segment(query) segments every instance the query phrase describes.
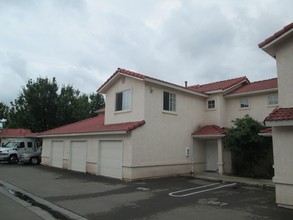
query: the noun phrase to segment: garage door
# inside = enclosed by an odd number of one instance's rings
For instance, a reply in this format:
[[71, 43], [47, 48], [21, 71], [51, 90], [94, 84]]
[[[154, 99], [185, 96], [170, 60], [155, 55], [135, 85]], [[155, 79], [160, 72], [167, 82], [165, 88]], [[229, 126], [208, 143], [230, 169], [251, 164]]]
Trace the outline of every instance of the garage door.
[[116, 178], [122, 179], [122, 141], [101, 141], [100, 144], [100, 175]]
[[78, 142], [71, 142], [71, 170], [82, 172], [86, 172], [86, 142], [84, 141], [80, 141]]
[[63, 150], [64, 142], [62, 141], [56, 141], [52, 142], [52, 148], [51, 161], [51, 165], [54, 167], [63, 168]]

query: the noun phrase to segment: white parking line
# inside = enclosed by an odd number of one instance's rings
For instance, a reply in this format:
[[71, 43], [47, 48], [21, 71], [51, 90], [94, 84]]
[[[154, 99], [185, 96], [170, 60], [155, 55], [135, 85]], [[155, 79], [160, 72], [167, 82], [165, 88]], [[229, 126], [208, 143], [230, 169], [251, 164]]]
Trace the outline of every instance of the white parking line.
[[[213, 184], [212, 184], [196, 187], [183, 190], [173, 192], [169, 193], [169, 196], [176, 197], [184, 197], [201, 193], [216, 190], [222, 188], [229, 187], [237, 184], [235, 183], [229, 184], [218, 186], [215, 185], [219, 185], [221, 183], [215, 183]], [[189, 193], [185, 194], [180, 194], [180, 193], [194, 190], [199, 189], [210, 187], [212, 186], [215, 186], [217, 187], [214, 187], [202, 190]], [[176, 195], [179, 194], [181, 195]]]

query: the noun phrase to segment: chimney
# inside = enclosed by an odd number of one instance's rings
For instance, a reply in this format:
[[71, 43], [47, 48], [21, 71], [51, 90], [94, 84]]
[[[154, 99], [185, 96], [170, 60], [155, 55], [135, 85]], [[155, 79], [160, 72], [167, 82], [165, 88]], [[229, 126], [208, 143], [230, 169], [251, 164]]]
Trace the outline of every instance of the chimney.
[[187, 88], [188, 85], [188, 81], [185, 81], [185, 87]]

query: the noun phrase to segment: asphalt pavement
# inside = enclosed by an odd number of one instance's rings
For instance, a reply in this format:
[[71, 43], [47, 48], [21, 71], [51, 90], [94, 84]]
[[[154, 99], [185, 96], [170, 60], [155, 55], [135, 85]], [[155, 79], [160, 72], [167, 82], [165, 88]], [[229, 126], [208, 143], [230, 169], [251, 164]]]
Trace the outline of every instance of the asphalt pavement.
[[0, 219], [8, 220], [13, 219], [44, 219], [48, 220], [55, 219], [159, 219], [198, 219], [202, 220], [209, 219], [264, 219], [268, 220], [273, 219], [288, 220], [293, 218], [293, 210], [276, 207], [275, 201], [275, 193], [273, 188], [265, 188], [235, 181], [231, 182], [200, 179], [180, 176], [129, 182], [87, 174], [43, 166], [0, 164]]

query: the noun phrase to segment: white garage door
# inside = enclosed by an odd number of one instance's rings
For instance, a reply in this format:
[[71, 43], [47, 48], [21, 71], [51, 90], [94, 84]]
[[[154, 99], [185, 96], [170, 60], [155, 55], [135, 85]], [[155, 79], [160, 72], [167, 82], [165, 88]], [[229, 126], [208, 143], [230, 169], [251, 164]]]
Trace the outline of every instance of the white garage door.
[[51, 161], [51, 165], [54, 167], [63, 168], [63, 150], [64, 142], [62, 141], [56, 141], [52, 142], [52, 148]]
[[101, 141], [100, 144], [100, 175], [116, 178], [122, 179], [122, 141]]
[[71, 142], [71, 170], [82, 172], [86, 172], [86, 142], [84, 141], [78, 141], [80, 142], [74, 141], [76, 142]]

